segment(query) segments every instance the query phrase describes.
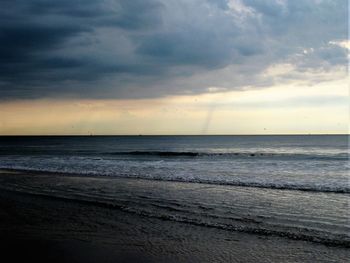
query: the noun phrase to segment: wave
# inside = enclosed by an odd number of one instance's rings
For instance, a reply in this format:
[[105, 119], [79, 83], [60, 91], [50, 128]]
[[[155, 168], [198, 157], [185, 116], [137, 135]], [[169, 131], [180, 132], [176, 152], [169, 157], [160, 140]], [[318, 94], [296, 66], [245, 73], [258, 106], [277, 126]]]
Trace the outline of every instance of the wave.
[[[164, 214], [154, 213], [147, 211], [140, 210], [124, 206], [115, 205], [110, 203], [111, 204], [107, 204], [108, 207], [117, 208], [125, 212], [133, 213], [142, 216], [161, 219], [162, 220], [172, 221], [204, 227], [220, 229], [228, 231], [234, 231], [266, 236], [277, 236], [297, 240], [307, 241], [334, 246], [350, 247], [350, 237], [344, 234], [331, 234], [306, 228], [296, 227], [289, 227], [289, 229], [270, 229], [263, 226], [256, 226], [240, 225], [228, 224], [199, 219], [200, 218], [192, 218], [184, 216], [168, 214]], [[107, 206], [105, 203], [98, 202], [99, 205]], [[247, 223], [251, 223], [251, 220], [247, 220]], [[238, 221], [245, 221], [245, 218]]]
[[106, 152], [102, 154], [113, 155], [140, 156], [144, 156], [145, 157], [149, 156], [160, 157], [281, 157], [292, 158], [319, 159], [323, 159], [348, 160], [349, 156], [348, 153], [325, 154], [315, 153], [297, 153], [275, 152], [211, 152], [189, 151], [122, 151], [118, 152]]
[[[350, 193], [350, 187], [343, 187], [327, 186], [303, 185], [299, 184], [283, 183], [279, 183], [257, 182], [253, 182], [231, 181], [213, 181], [198, 179], [191, 180], [186, 180], [186, 182], [197, 183], [213, 184], [220, 185], [237, 186], [241, 187], [262, 188], [268, 189], [285, 190], [295, 190], [299, 191], [318, 192], [340, 193], [344, 194], [346, 193]], [[174, 179], [177, 181], [182, 181]], [[168, 181], [173, 181], [172, 179]]]
[[225, 180], [221, 179], [222, 180], [199, 178], [189, 178], [184, 176], [168, 177], [155, 176], [145, 175], [145, 176], [125, 174], [105, 174], [85, 171], [75, 172], [64, 172], [56, 170], [42, 169], [31, 169], [1, 168], [0, 169], [11, 171], [15, 171], [31, 173], [43, 173], [45, 174], [50, 173], [55, 175], [66, 176], [87, 177], [85, 176], [94, 177], [123, 178], [148, 180], [163, 181], [173, 182], [190, 183], [206, 184], [213, 185], [220, 185], [238, 187], [258, 188], [263, 189], [280, 190], [299, 191], [344, 194], [350, 194], [350, 185], [348, 184], [343, 185], [339, 186], [329, 185], [303, 184], [299, 184], [284, 182], [274, 183], [270, 182], [242, 181], [237, 180], [235, 181], [229, 177]]
[[152, 156], [167, 157], [186, 156], [191, 157], [202, 156], [206, 155], [205, 153], [195, 152], [189, 152], [165, 151], [130, 151], [128, 152], [114, 152], [108, 153], [106, 154], [117, 155], [126, 155], [145, 156]]

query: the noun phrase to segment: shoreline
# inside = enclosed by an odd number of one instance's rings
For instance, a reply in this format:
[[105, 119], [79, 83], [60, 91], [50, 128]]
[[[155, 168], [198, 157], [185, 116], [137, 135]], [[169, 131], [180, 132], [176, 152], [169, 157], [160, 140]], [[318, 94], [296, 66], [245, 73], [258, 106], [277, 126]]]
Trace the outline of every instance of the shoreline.
[[[90, 252], [99, 257], [103, 255], [112, 260], [119, 260], [123, 258], [128, 262], [141, 262], [133, 259], [134, 255], [148, 262], [255, 262], [285, 261], [300, 262], [310, 261], [327, 262], [345, 262], [350, 255], [348, 248], [328, 246], [301, 240], [295, 240], [274, 236], [265, 236], [211, 228], [155, 218], [145, 217], [141, 215], [127, 213], [111, 207], [101, 207], [94, 204], [54, 198], [50, 198], [12, 191], [0, 190], [0, 232], [2, 244], [10, 244], [8, 250], [25, 251], [25, 245], [34, 246], [31, 250], [36, 258], [43, 256], [38, 250], [39, 244], [44, 243], [48, 244], [47, 251], [54, 255], [60, 249], [64, 251], [56, 256], [60, 260], [52, 262], [68, 262], [75, 257], [82, 260], [77, 262], [91, 262], [84, 260]], [[29, 176], [30, 182], [42, 179], [42, 175], [36, 176], [16, 173], [17, 178]], [[127, 184], [135, 184], [136, 180], [121, 179]], [[71, 254], [72, 258], [63, 258], [58, 255], [63, 254]], [[15, 176], [2, 172], [0, 178]], [[137, 183], [144, 185], [150, 182], [143, 181]], [[99, 262], [113, 262], [106, 259]]]
[[327, 188], [321, 189], [317, 189], [306, 187], [302, 187], [295, 185], [280, 185], [268, 184], [264, 185], [251, 183], [239, 182], [231, 182], [196, 180], [187, 180], [187, 181], [179, 179], [166, 179], [141, 177], [133, 176], [118, 176], [108, 175], [88, 174], [70, 173], [66, 172], [42, 171], [35, 170], [17, 169], [10, 169], [8, 168], [4, 169], [0, 168], [0, 173], [12, 173], [16, 174], [21, 173], [31, 175], [49, 175], [67, 177], [90, 178], [95, 178], [113, 180], [128, 180], [151, 181], [175, 183], [182, 183], [186, 184], [188, 183], [206, 185], [210, 185], [228, 187], [241, 187], [257, 189], [264, 189], [282, 191], [295, 191], [311, 193], [318, 193], [345, 194], [350, 194], [350, 190], [346, 189], [331, 189]]

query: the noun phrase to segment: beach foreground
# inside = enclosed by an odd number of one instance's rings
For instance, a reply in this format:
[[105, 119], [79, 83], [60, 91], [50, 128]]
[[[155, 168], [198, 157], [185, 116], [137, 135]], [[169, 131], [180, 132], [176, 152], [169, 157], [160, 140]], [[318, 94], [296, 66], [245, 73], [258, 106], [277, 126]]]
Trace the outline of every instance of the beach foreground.
[[[38, 173], [2, 171], [0, 175], [1, 186], [0, 197], [0, 227], [1, 245], [5, 256], [10, 256], [12, 262], [21, 259], [31, 259], [41, 262], [237, 262], [346, 262], [350, 255], [346, 242], [339, 245], [298, 239], [291, 236], [282, 237], [275, 234], [251, 233], [245, 231], [216, 227], [195, 221], [172, 220], [171, 214], [167, 217], [158, 209], [153, 216], [145, 210], [135, 210], [138, 205], [145, 207], [151, 203], [143, 203], [129, 197], [145, 195], [144, 199], [153, 199], [152, 206], [154, 203], [155, 194], [146, 196], [146, 190], [152, 189], [161, 199], [161, 192], [166, 188], [168, 196], [172, 196], [174, 190], [178, 191], [207, 195], [211, 186], [203, 184], [187, 184], [186, 187], [176, 182], [158, 182], [136, 179], [83, 177]], [[99, 193], [105, 197], [105, 202], [98, 202], [80, 191], [77, 186], [86, 184], [99, 189]], [[111, 197], [106, 192], [107, 188], [103, 189], [102, 185], [113, 185], [113, 191], [120, 194], [118, 201], [111, 202]], [[227, 186], [215, 186], [215, 192], [226, 191]], [[230, 191], [242, 191], [237, 187], [230, 187]], [[177, 210], [175, 206], [170, 206], [166, 209]], [[159, 208], [165, 203], [158, 203]]]

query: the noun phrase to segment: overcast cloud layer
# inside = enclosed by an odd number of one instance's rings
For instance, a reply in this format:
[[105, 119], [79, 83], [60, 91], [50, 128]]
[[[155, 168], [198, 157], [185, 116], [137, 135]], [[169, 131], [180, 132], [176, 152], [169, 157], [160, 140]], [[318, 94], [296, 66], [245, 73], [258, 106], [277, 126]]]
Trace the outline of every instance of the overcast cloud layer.
[[312, 83], [325, 80], [314, 76], [328, 76], [327, 72], [337, 71], [345, 72], [347, 64], [347, 50], [343, 42], [347, 39], [348, 13], [347, 0], [165, 0], [61, 0], [57, 1], [43, 0], [0, 0], [0, 99], [58, 97], [103, 98], [134, 98], [157, 97], [176, 94], [193, 94], [211, 91], [240, 89], [244, 87], [261, 87], [297, 80], [308, 81]]

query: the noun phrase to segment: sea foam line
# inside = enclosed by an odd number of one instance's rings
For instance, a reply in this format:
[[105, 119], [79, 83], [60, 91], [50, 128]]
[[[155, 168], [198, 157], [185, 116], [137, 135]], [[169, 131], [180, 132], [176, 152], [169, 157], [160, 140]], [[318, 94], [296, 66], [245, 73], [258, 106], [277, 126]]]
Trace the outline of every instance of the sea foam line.
[[256, 188], [264, 189], [281, 190], [299, 191], [314, 192], [320, 192], [342, 194], [350, 194], [350, 184], [345, 184], [342, 186], [314, 185], [283, 183], [255, 182], [240, 181], [226, 180], [218, 180], [212, 179], [210, 180], [202, 178], [188, 178], [176, 176], [177, 177], [148, 176], [150, 175], [140, 176], [141, 175], [120, 174], [107, 174], [92, 172], [85, 171], [75, 172], [71, 172], [46, 169], [26, 168], [19, 168], [21, 169], [5, 167], [0, 167], [0, 169], [23, 172], [47, 174], [48, 173], [56, 175], [64, 176], [87, 177], [85, 176], [94, 177], [104, 177], [112, 179], [114, 178], [118, 178], [139, 179], [146, 180], [165, 181], [169, 182], [192, 183], [215, 185]]

